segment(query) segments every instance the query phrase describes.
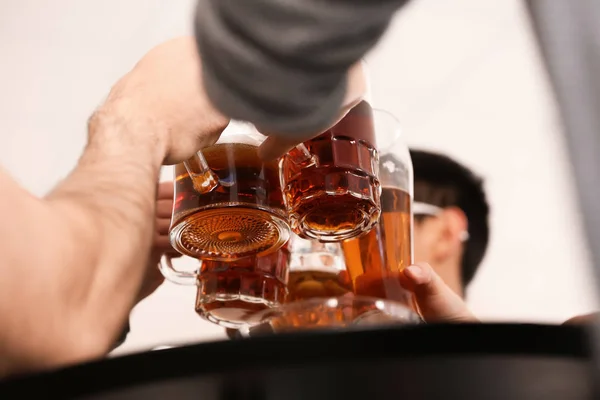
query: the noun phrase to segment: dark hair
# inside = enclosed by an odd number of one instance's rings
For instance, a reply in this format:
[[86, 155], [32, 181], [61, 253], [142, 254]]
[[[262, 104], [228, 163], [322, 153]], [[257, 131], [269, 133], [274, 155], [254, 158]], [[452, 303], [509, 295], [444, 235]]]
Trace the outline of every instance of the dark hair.
[[468, 221], [468, 228], [469, 238], [465, 243], [462, 261], [461, 277], [463, 286], [466, 287], [472, 280], [485, 254], [489, 239], [489, 225], [488, 221], [489, 209], [481, 178], [477, 176], [469, 169], [445, 155], [419, 150], [410, 149], [410, 153], [412, 160], [414, 172], [414, 200], [434, 205], [443, 208], [454, 206], [462, 210], [465, 214]]

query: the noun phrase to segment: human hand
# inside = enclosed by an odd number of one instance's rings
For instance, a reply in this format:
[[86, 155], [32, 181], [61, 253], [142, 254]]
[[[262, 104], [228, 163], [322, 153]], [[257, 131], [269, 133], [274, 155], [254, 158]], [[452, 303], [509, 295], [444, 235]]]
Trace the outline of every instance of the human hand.
[[137, 126], [148, 139], [164, 145], [166, 149], [165, 164], [172, 164], [181, 162], [189, 158], [197, 151], [204, 147], [214, 144], [227, 125], [229, 120], [215, 109], [205, 95], [200, 62], [195, 41], [192, 37], [180, 37], [161, 44], [153, 48], [137, 63], [133, 69], [119, 80], [113, 87], [104, 105], [96, 113], [117, 120], [124, 124]]
[[403, 287], [413, 293], [415, 303], [423, 319], [427, 322], [479, 322], [477, 318], [471, 313], [463, 299], [450, 289], [436, 273], [429, 264], [423, 263], [418, 263], [405, 268], [402, 272], [400, 279]]
[[173, 204], [174, 188], [172, 181], [159, 183], [157, 192], [155, 232], [153, 241], [153, 245], [142, 285], [139, 291], [135, 302], [138, 303], [150, 295], [164, 282], [164, 278], [159, 269], [158, 264], [164, 254], [174, 257], [181, 256], [172, 247], [169, 240], [169, 229]]
[[291, 139], [282, 134], [263, 132], [268, 137], [259, 148], [259, 154], [263, 159], [270, 160], [281, 156], [297, 145], [314, 137], [335, 125], [354, 107], [362, 101], [367, 93], [368, 89], [367, 75], [363, 62], [358, 62], [349, 69], [347, 77], [348, 80], [346, 93], [338, 115], [338, 118], [332, 122], [320, 132], [311, 132], [304, 135], [296, 135]]

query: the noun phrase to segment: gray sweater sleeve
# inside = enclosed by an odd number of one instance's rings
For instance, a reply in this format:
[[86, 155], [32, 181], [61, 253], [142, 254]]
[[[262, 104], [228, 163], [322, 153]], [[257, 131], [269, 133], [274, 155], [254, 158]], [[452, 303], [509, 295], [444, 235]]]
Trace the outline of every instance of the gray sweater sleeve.
[[377, 42], [385, 31], [395, 11], [409, 0], [199, 0], [196, 16], [196, 35], [203, 66], [204, 83], [209, 97], [216, 107], [231, 118], [250, 121], [263, 131], [284, 134], [290, 139], [306, 139], [303, 135], [320, 131], [337, 116], [346, 91], [346, 73], [349, 67], [362, 58]]

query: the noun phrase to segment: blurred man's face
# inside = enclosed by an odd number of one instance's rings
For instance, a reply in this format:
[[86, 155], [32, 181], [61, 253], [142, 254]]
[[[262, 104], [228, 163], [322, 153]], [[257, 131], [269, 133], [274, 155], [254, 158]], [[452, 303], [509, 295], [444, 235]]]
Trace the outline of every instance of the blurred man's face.
[[431, 264], [434, 269], [437, 256], [436, 251], [436, 243], [439, 241], [442, 228], [440, 216], [444, 213], [444, 209], [430, 204], [415, 201], [413, 204], [414, 222], [413, 232], [414, 254], [414, 258], [415, 262], [426, 262]]
[[422, 219], [415, 219], [413, 234], [414, 252], [414, 262], [429, 262], [435, 269], [434, 251], [436, 239], [438, 235], [435, 224], [432, 222], [433, 218], [426, 218]]

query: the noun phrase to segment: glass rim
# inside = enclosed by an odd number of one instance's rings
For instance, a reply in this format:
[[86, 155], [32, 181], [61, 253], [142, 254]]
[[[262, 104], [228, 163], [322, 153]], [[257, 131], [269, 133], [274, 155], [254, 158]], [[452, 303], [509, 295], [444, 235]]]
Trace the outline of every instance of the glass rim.
[[[391, 112], [387, 110], [382, 108], [375, 107], [372, 109], [373, 113], [373, 122], [375, 126], [375, 136], [377, 139], [377, 147], [380, 151], [384, 148], [390, 148], [396, 145], [403, 137], [402, 125], [399, 119], [396, 115]], [[385, 133], [379, 133], [377, 129], [377, 118], [381, 118], [381, 117], [389, 119], [394, 127], [393, 129], [393, 133], [389, 134]], [[386, 138], [384, 146], [380, 142], [380, 138]]]

